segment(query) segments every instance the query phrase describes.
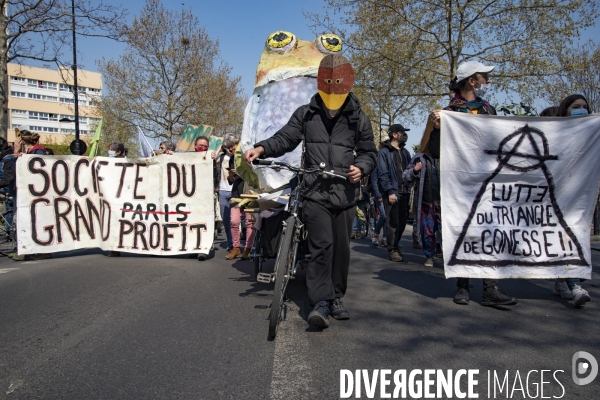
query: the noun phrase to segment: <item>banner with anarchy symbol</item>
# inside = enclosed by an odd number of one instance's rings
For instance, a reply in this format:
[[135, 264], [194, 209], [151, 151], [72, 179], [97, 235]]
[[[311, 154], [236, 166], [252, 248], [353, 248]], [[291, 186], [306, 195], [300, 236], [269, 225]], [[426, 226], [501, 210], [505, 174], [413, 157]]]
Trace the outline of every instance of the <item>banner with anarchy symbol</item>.
[[600, 116], [558, 118], [486, 116], [444, 111], [441, 118], [441, 167], [442, 223], [445, 272], [447, 277], [502, 278], [590, 278], [592, 269], [590, 243], [590, 228], [600, 182]]

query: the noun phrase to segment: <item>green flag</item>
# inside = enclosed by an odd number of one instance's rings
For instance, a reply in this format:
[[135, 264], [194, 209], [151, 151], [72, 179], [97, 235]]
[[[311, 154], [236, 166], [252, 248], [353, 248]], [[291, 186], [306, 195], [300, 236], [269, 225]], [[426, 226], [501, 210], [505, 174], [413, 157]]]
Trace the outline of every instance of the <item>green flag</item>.
[[90, 144], [90, 147], [89, 158], [94, 158], [96, 155], [97, 151], [98, 143], [100, 139], [101, 131], [103, 121], [102, 117], [98, 125], [95, 133]]

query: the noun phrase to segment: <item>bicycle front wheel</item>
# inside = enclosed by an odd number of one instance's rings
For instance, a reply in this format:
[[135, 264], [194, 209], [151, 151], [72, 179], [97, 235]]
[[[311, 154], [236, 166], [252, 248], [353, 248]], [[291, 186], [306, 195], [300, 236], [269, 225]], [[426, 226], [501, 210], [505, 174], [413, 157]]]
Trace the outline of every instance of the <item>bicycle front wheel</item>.
[[289, 264], [293, 262], [293, 255], [291, 250], [295, 225], [295, 217], [291, 216], [286, 220], [286, 224], [282, 234], [280, 250], [275, 263], [276, 276], [269, 321], [269, 334], [272, 338], [276, 336], [277, 330], [281, 317], [287, 281], [289, 279], [288, 270]]

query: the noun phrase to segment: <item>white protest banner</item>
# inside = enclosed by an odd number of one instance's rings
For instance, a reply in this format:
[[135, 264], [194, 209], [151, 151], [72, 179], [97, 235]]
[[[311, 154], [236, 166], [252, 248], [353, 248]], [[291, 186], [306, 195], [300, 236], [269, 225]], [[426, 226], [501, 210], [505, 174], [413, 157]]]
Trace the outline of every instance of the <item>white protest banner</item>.
[[213, 160], [205, 153], [188, 153], [141, 159], [97, 157], [91, 160], [86, 157], [22, 155], [17, 162], [17, 222], [19, 254], [47, 253], [97, 247], [102, 249], [143, 254], [172, 255], [191, 253], [207, 253], [212, 246], [214, 234], [213, 179]]
[[557, 118], [487, 116], [445, 111], [441, 115], [441, 160], [442, 232], [446, 277], [499, 278], [591, 278], [590, 226], [600, 183], [600, 116]]

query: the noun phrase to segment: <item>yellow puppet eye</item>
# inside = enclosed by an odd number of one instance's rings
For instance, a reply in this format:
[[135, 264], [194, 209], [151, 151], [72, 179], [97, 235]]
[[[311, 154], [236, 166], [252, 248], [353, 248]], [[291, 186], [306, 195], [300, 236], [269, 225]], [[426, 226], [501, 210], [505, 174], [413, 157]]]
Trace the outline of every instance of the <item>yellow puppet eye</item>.
[[338, 78], [340, 79], [336, 79], [335, 83], [338, 84], [340, 84], [343, 80], [343, 78]]
[[317, 47], [320, 51], [324, 53], [331, 54], [341, 52], [342, 48], [342, 42], [341, 38], [337, 35], [333, 34], [325, 34], [316, 39], [316, 43]]
[[292, 33], [283, 31], [277, 31], [271, 34], [270, 34], [267, 40], [267, 44], [272, 51], [281, 52], [286, 52], [293, 48], [296, 43], [296, 37]]
[[325, 83], [327, 84], [331, 84], [332, 83], [332, 79], [324, 79]]

